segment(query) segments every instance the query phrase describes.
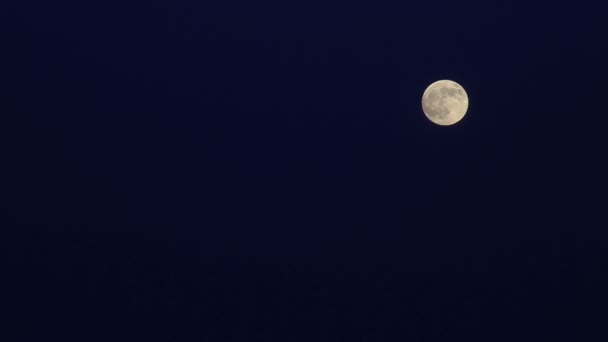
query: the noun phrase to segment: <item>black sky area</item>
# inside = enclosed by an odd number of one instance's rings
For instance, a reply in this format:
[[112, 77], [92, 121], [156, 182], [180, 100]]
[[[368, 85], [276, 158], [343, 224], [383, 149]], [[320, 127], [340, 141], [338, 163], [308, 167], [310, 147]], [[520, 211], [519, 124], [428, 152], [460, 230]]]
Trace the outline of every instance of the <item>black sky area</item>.
[[[607, 151], [606, 66], [608, 29], [602, 3], [477, 1], [358, 2], [318, 1], [150, 1], [25, 1], [3, 6], [1, 12], [0, 125], [0, 248], [2, 295], [0, 311], [9, 328], [0, 330], [0, 341], [203, 341], [220, 342], [375, 341], [605, 341], [608, 315], [602, 293], [608, 288]], [[465, 119], [450, 128], [433, 125], [422, 113], [420, 101], [424, 88], [438, 79], [452, 79], [467, 89], [470, 105]]]

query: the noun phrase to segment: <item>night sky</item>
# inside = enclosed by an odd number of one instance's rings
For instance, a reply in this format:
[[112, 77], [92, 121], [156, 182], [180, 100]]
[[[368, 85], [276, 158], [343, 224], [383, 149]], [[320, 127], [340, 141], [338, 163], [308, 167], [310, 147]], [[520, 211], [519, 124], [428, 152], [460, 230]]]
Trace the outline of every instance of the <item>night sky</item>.
[[[608, 45], [606, 16], [599, 2], [589, 5], [583, 2], [435, 1], [219, 1], [152, 0], [146, 1], [21, 1], [1, 10], [0, 125], [0, 248], [2, 295], [0, 310], [10, 328], [0, 330], [1, 341], [208, 341], [212, 342], [417, 341], [605, 341], [608, 312], [602, 294], [608, 287], [608, 154], [606, 68]], [[452, 79], [467, 89], [470, 110], [460, 123], [447, 127], [433, 125], [423, 114], [420, 101], [425, 87], [439, 79]]]

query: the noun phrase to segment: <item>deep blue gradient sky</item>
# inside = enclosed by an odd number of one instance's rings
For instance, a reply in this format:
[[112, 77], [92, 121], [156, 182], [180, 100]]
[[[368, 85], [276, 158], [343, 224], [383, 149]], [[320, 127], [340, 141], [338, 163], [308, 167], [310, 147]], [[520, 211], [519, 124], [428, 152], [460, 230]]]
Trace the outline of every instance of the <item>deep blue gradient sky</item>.
[[[11, 340], [162, 341], [591, 341], [599, 336], [604, 310], [598, 295], [606, 283], [606, 198], [608, 165], [605, 98], [606, 42], [601, 5], [555, 2], [516, 5], [508, 1], [359, 2], [153, 1], [23, 2], [4, 11], [0, 117], [2, 248], [11, 285], [2, 309], [14, 321]], [[420, 98], [427, 85], [438, 79], [455, 79], [469, 92], [469, 114], [454, 127], [433, 126], [421, 112]]]

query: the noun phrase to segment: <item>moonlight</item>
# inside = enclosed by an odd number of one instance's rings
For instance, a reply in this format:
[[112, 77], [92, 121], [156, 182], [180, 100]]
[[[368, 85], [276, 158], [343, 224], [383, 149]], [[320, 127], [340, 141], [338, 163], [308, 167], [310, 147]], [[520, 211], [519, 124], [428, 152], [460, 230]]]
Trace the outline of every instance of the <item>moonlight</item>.
[[428, 86], [425, 91], [422, 98], [422, 108], [427, 118], [435, 124], [445, 126], [452, 125], [460, 121], [466, 113], [468, 108], [468, 97], [466, 92], [462, 86], [455, 82], [450, 80], [439, 80]]

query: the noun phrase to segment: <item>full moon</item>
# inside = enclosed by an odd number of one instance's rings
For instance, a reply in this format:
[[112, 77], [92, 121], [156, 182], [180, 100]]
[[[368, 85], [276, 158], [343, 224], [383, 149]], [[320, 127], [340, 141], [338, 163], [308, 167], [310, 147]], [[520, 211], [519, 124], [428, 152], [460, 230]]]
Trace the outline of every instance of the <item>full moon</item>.
[[468, 108], [468, 97], [466, 92], [462, 86], [455, 82], [450, 80], [439, 80], [428, 86], [424, 92], [422, 98], [422, 109], [428, 119], [436, 124], [444, 126], [452, 125], [460, 121], [466, 113]]

